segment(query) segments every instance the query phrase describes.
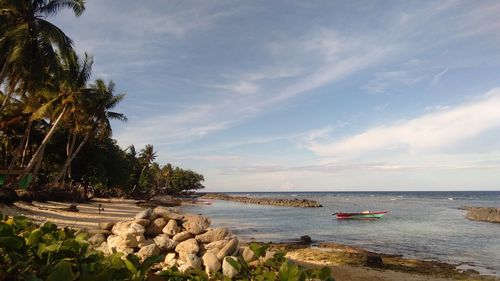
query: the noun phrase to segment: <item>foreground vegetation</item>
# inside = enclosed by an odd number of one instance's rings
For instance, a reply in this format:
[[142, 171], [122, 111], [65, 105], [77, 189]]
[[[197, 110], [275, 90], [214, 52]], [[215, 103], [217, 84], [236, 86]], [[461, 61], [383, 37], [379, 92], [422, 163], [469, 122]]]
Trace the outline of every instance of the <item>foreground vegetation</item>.
[[[181, 273], [175, 267], [154, 274], [152, 269], [155, 264], [163, 260], [164, 256], [153, 256], [141, 262], [138, 257], [132, 254], [126, 255], [119, 253], [106, 256], [101, 252], [92, 249], [86, 241], [86, 233], [77, 234], [74, 230], [66, 229], [59, 229], [53, 224], [49, 222], [41, 226], [30, 223], [25, 217], [7, 217], [0, 214], [0, 280], [138, 280], [231, 280], [219, 273], [209, 277], [204, 271], [197, 270], [187, 273]], [[240, 280], [279, 280], [288, 281], [311, 280], [332, 280], [330, 270], [326, 268], [317, 270], [309, 269], [304, 269], [285, 259], [283, 254], [279, 254], [262, 264], [252, 267], [242, 260], [232, 260], [231, 265], [239, 272], [235, 279]], [[252, 245], [255, 255], [260, 256], [265, 253], [266, 247]]]
[[36, 190], [60, 189], [73, 190], [79, 187], [86, 191], [92, 189], [99, 195], [124, 195], [175, 194], [202, 188], [203, 175], [168, 164], [163, 167], [154, 161], [157, 155], [152, 145], [147, 145], [138, 152], [133, 145], [123, 150], [112, 137], [111, 120], [126, 121], [126, 116], [113, 110], [124, 98], [126, 94], [116, 94], [114, 82], [97, 79], [91, 82], [93, 59], [86, 53], [80, 56], [73, 50], [73, 42], [64, 32], [47, 20], [63, 9], [70, 9], [79, 17], [85, 10], [84, 0], [0, 0], [0, 184], [14, 189], [20, 187]]

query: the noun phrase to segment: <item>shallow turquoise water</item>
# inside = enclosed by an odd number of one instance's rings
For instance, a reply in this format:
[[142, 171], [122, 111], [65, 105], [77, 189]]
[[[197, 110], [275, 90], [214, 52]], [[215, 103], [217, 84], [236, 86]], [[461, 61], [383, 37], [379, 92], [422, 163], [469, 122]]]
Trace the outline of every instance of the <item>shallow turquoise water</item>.
[[[436, 260], [472, 266], [483, 273], [500, 275], [500, 224], [470, 221], [464, 218], [465, 211], [457, 209], [463, 205], [500, 207], [500, 192], [405, 192], [355, 193], [322, 192], [318, 193], [241, 193], [237, 195], [288, 198], [305, 198], [319, 201], [325, 207], [306, 209], [255, 205], [224, 201], [213, 201], [213, 205], [203, 206], [183, 206], [183, 211], [203, 214], [211, 217], [213, 225], [230, 227], [243, 240], [272, 241], [285, 241], [298, 238], [302, 235], [310, 235], [314, 241], [329, 241], [363, 247], [365, 249], [423, 259]], [[364, 210], [381, 211], [386, 210], [390, 212], [383, 218], [375, 221], [338, 221], [331, 214], [337, 211], [362, 211]]]

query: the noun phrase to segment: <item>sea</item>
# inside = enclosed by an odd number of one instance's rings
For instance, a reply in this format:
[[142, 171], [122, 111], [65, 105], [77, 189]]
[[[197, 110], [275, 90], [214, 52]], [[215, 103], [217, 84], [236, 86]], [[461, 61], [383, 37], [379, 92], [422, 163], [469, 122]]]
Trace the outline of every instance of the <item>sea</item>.
[[[296, 239], [303, 235], [309, 235], [315, 244], [322, 242], [334, 242], [363, 248], [369, 250], [389, 254], [395, 254], [410, 258], [438, 261], [457, 264], [459, 268], [476, 270], [483, 274], [500, 276], [500, 223], [494, 223], [471, 221], [465, 218], [466, 211], [459, 209], [463, 206], [480, 206], [500, 208], [500, 191], [479, 191], [475, 192], [304, 192], [224, 193], [230, 195], [298, 199], [309, 199], [319, 201], [323, 208], [298, 208], [245, 204], [229, 201], [213, 200], [211, 205], [198, 205], [181, 207], [184, 212], [203, 214], [211, 218], [213, 226], [228, 227], [244, 241], [284, 242]], [[336, 220], [332, 213], [340, 211], [345, 212], [357, 212], [365, 210], [376, 211], [388, 211], [385, 217], [378, 220], [367, 221], [347, 220]]]

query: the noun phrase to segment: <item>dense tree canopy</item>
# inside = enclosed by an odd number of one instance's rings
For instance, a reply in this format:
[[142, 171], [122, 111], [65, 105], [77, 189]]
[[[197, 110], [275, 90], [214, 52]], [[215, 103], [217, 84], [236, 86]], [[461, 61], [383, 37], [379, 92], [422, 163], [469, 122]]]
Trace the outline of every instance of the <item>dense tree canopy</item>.
[[62, 9], [71, 9], [77, 17], [85, 11], [84, 0], [0, 0], [0, 176], [5, 186], [15, 189], [21, 187], [37, 190], [56, 189], [74, 190], [81, 187], [94, 189], [98, 194], [123, 195], [175, 194], [202, 188], [203, 176], [192, 171], [174, 167], [170, 164], [163, 166], [155, 162], [157, 154], [152, 145], [147, 145], [138, 152], [133, 145], [124, 150], [112, 138], [111, 120], [126, 121], [126, 115], [115, 111], [115, 107], [124, 99], [125, 94], [116, 94], [114, 82], [97, 79], [91, 83], [93, 59], [87, 53], [80, 57], [73, 49], [73, 41], [59, 28], [48, 20]]

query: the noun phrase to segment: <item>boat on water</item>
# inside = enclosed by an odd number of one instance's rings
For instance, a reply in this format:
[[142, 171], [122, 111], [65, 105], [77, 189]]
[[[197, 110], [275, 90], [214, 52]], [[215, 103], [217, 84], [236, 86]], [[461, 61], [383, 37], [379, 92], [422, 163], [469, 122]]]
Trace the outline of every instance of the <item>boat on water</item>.
[[331, 215], [335, 215], [337, 219], [351, 219], [368, 220], [372, 220], [381, 218], [388, 212], [386, 211], [376, 212], [364, 211], [363, 212], [353, 213], [346, 213], [340, 212], [334, 213]]

